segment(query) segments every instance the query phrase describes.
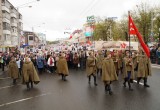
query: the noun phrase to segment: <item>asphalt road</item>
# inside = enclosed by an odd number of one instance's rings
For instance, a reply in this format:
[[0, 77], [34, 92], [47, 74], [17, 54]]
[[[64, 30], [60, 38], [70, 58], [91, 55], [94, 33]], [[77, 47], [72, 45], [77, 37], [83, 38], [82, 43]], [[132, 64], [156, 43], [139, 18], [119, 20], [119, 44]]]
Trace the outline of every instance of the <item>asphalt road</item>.
[[70, 70], [70, 74], [67, 78], [67, 81], [65, 82], [61, 80], [60, 76], [54, 74], [44, 73], [40, 76], [41, 82], [37, 85], [35, 85], [33, 89], [29, 91], [26, 90], [26, 86], [21, 84], [21, 81], [19, 80], [17, 85], [15, 86], [12, 85], [12, 79], [8, 78], [6, 73], [0, 74], [0, 110], [160, 110], [160, 77], [159, 68], [152, 69], [153, 75], [149, 78], [148, 83], [151, 87], [149, 88], [144, 88], [143, 85], [138, 85], [135, 83], [133, 83], [133, 87], [134, 91], [129, 91], [128, 88], [124, 88], [122, 84], [123, 82], [121, 78], [119, 78], [119, 81], [113, 82], [112, 87], [114, 94], [111, 96], [105, 93], [103, 83], [100, 76], [98, 76], [98, 86], [94, 86], [93, 79], [91, 81], [91, 85], [88, 84], [88, 80], [84, 71], [79, 70], [79, 71], [74, 70]]

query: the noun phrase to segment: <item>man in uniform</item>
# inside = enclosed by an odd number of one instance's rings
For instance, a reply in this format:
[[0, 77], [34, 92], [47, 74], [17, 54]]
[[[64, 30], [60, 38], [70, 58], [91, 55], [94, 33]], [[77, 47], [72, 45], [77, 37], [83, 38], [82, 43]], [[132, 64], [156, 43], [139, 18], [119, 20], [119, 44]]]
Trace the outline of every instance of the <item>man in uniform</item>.
[[9, 66], [8, 72], [9, 70], [9, 75], [12, 79], [13, 77], [13, 85], [17, 84], [16, 83], [16, 79], [17, 80], [19, 76], [19, 72], [18, 67], [16, 63], [16, 61], [14, 57], [12, 57], [10, 63], [9, 61], [9, 65], [8, 68]]
[[97, 76], [99, 73], [100, 72], [101, 77], [102, 75], [102, 64], [104, 57], [101, 51], [98, 51], [97, 60], [96, 59], [97, 72]]
[[67, 61], [65, 57], [65, 54], [63, 53], [61, 53], [59, 57], [59, 60], [57, 62], [57, 73], [62, 76], [62, 80], [66, 81], [66, 76], [70, 75], [69, 74], [68, 68]]
[[118, 79], [115, 68], [113, 60], [111, 57], [111, 54], [110, 53], [106, 53], [109, 55], [105, 55], [105, 58], [102, 63], [102, 80], [104, 83], [105, 87], [105, 91], [108, 92], [109, 92], [110, 95], [112, 95], [111, 86], [110, 86], [112, 81], [118, 80]]
[[23, 83], [25, 83], [27, 87], [27, 91], [28, 90], [30, 89], [30, 85], [31, 83], [31, 88], [33, 88], [33, 83], [36, 84], [38, 84], [40, 81], [38, 74], [35, 68], [33, 62], [32, 64], [32, 60], [31, 62], [30, 60], [27, 56], [25, 59], [25, 63], [24, 61], [22, 72], [23, 70]]
[[144, 87], [149, 87], [149, 85], [147, 83], [147, 77], [150, 76], [151, 76], [151, 65], [150, 60], [145, 54], [144, 56], [144, 51], [143, 53], [141, 49], [139, 56], [138, 54], [136, 58], [137, 64], [136, 62], [137, 70], [137, 83], [138, 85], [140, 81], [143, 77], [144, 81]]
[[86, 70], [88, 78], [88, 82], [90, 85], [91, 76], [93, 76], [94, 80], [94, 85], [97, 86], [96, 79], [96, 59], [94, 55], [93, 56], [93, 52], [90, 52], [86, 62]]
[[126, 86], [126, 82], [128, 82], [129, 90], [132, 91], [133, 90], [131, 86], [131, 80], [135, 79], [134, 78], [134, 67], [132, 59], [130, 55], [129, 56], [129, 52], [126, 52], [126, 57], [124, 59], [124, 69], [123, 67], [124, 71], [123, 74], [124, 82], [123, 84], [125, 88]]

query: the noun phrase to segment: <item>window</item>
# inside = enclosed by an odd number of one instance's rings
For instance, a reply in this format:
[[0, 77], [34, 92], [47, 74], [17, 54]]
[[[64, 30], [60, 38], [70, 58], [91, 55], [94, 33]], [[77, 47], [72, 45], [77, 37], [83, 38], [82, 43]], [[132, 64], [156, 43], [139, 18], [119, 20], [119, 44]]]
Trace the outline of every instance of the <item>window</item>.
[[10, 30], [10, 24], [5, 22], [3, 22], [3, 30]]
[[29, 36], [29, 40], [33, 40], [33, 36]]
[[2, 0], [2, 3], [5, 3], [5, 0]]

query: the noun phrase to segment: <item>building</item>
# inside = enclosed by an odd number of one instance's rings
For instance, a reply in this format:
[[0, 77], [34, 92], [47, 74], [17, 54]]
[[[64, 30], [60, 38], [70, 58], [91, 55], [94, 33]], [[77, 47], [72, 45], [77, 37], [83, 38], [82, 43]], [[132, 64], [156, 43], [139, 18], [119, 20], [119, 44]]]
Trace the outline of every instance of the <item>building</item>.
[[46, 43], [46, 34], [42, 33], [37, 33], [36, 35], [38, 36], [39, 40], [39, 48], [41, 49], [45, 49]]
[[0, 21], [0, 39], [1, 51], [5, 51], [9, 48], [7, 47], [15, 47], [20, 45], [20, 39], [19, 39], [21, 35], [21, 32], [23, 29], [22, 16], [14, 6], [7, 0], [0, 0], [0, 16], [1, 14]]
[[21, 43], [21, 48], [26, 48], [26, 46], [29, 50], [30, 48], [30, 51], [35, 51], [35, 49], [37, 49], [39, 45], [40, 41], [37, 35], [38, 34], [36, 34], [33, 32], [27, 31], [23, 31], [23, 36], [25, 40], [25, 43], [22, 45]]

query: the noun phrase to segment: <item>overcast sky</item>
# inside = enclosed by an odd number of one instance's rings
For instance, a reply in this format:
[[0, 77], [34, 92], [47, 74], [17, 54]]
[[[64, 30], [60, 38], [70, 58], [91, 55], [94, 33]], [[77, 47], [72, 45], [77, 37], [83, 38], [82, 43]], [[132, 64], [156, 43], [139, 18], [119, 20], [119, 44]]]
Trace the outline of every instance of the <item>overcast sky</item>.
[[[82, 27], [86, 20], [86, 17], [92, 15], [103, 17], [118, 17], [118, 19], [120, 19], [122, 15], [128, 11], [129, 10], [135, 8], [137, 4], [138, 5], [143, 2], [146, 3], [146, 2], [152, 4], [150, 5], [160, 4], [160, 0], [40, 0], [39, 2], [35, 2], [30, 4], [33, 8], [23, 7], [19, 7], [19, 10], [23, 17], [24, 30], [32, 31], [32, 26], [35, 32], [41, 32], [46, 33], [47, 37], [47, 40], [55, 40], [59, 38], [69, 37], [69, 35], [63, 33], [67, 29], [72, 29], [70, 30], [78, 29], [82, 28]], [[35, 1], [37, 0], [8, 0], [16, 7], [29, 2]]]

